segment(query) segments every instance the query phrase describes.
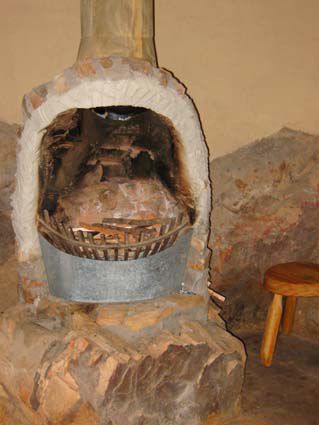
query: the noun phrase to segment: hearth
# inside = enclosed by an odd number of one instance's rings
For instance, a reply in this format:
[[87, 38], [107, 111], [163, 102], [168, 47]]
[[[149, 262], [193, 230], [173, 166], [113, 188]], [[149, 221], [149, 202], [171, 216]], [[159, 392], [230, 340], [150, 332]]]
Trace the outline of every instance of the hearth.
[[[53, 123], [47, 127], [40, 146], [38, 229], [40, 234], [40, 241], [51, 293], [61, 297], [84, 301], [127, 301], [152, 298], [181, 289], [190, 239], [191, 227], [195, 217], [194, 203], [184, 175], [179, 153], [182, 147], [172, 126], [166, 118], [145, 108], [126, 106], [111, 106], [67, 111], [57, 116]], [[93, 260], [107, 261], [104, 265]], [[75, 257], [86, 258], [83, 262]], [[87, 280], [92, 282], [88, 289]], [[112, 264], [120, 260], [122, 264]]]
[[19, 251], [21, 285], [30, 289], [41, 297], [49, 287], [51, 294], [70, 300], [92, 302], [119, 302], [149, 299], [172, 293], [193, 293], [207, 297], [208, 262], [210, 254], [207, 245], [210, 205], [210, 190], [207, 151], [196, 110], [182, 85], [168, 72], [157, 67], [153, 36], [153, 3], [148, 0], [134, 2], [126, 1], [127, 7], [110, 0], [100, 2], [82, 1], [82, 37], [77, 63], [50, 82], [35, 89], [24, 98], [25, 125], [19, 141], [16, 191], [13, 197], [13, 219]]
[[40, 160], [39, 231], [46, 239], [57, 248], [76, 256], [105, 261], [132, 260], [153, 255], [173, 245], [181, 232], [189, 228], [194, 219], [195, 213], [190, 191], [187, 187], [187, 182], [183, 180], [182, 166], [178, 156], [179, 142], [173, 132], [173, 127], [167, 123], [165, 118], [143, 108], [119, 106], [69, 111], [62, 114], [48, 127], [41, 143]]

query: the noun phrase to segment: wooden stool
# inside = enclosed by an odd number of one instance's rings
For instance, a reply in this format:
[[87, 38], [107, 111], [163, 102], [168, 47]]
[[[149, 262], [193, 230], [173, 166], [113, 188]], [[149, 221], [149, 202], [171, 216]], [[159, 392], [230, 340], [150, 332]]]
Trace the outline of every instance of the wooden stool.
[[264, 366], [269, 366], [271, 365], [282, 314], [282, 299], [284, 295], [286, 298], [282, 329], [284, 334], [289, 335], [293, 325], [296, 306], [297, 296], [310, 297], [319, 296], [319, 265], [307, 263], [299, 263], [293, 262], [276, 265], [268, 269], [265, 274], [264, 285], [266, 289], [274, 294], [273, 300], [268, 310], [262, 344], [260, 353], [261, 361]]

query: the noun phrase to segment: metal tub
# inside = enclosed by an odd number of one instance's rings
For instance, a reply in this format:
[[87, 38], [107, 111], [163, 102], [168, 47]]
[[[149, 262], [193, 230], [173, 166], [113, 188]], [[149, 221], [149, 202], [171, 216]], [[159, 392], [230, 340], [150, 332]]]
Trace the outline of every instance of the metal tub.
[[77, 257], [66, 253], [56, 248], [39, 234], [41, 248], [49, 286], [50, 293], [57, 297], [74, 301], [90, 303], [114, 303], [146, 300], [174, 293], [179, 293], [182, 288], [186, 267], [187, 259], [192, 233], [191, 229], [178, 238], [174, 245], [156, 254], [135, 260], [123, 261], [100, 261]]

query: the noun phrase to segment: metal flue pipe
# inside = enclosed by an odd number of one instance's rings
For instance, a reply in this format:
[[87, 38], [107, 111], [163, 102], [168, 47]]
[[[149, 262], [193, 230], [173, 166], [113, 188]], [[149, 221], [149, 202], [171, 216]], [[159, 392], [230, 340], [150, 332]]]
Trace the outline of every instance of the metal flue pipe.
[[143, 59], [148, 61], [153, 65], [157, 66], [154, 38], [154, 0], [81, 0], [81, 41], [78, 54], [78, 60], [95, 57], [106, 57], [114, 55]]

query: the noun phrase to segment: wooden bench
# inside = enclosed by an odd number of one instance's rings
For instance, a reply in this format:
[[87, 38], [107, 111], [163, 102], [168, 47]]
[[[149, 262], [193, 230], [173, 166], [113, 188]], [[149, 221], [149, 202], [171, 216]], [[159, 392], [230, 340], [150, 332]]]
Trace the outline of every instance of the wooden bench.
[[283, 306], [283, 297], [286, 297], [285, 307], [283, 317], [282, 330], [284, 334], [288, 335], [292, 329], [295, 313], [297, 297], [312, 297], [319, 296], [319, 265], [308, 263], [303, 263], [294, 262], [275, 265], [268, 269], [265, 274], [264, 283], [265, 289], [274, 294], [273, 299], [268, 311], [260, 353], [261, 361], [264, 366], [271, 366], [279, 328], [281, 322]]

